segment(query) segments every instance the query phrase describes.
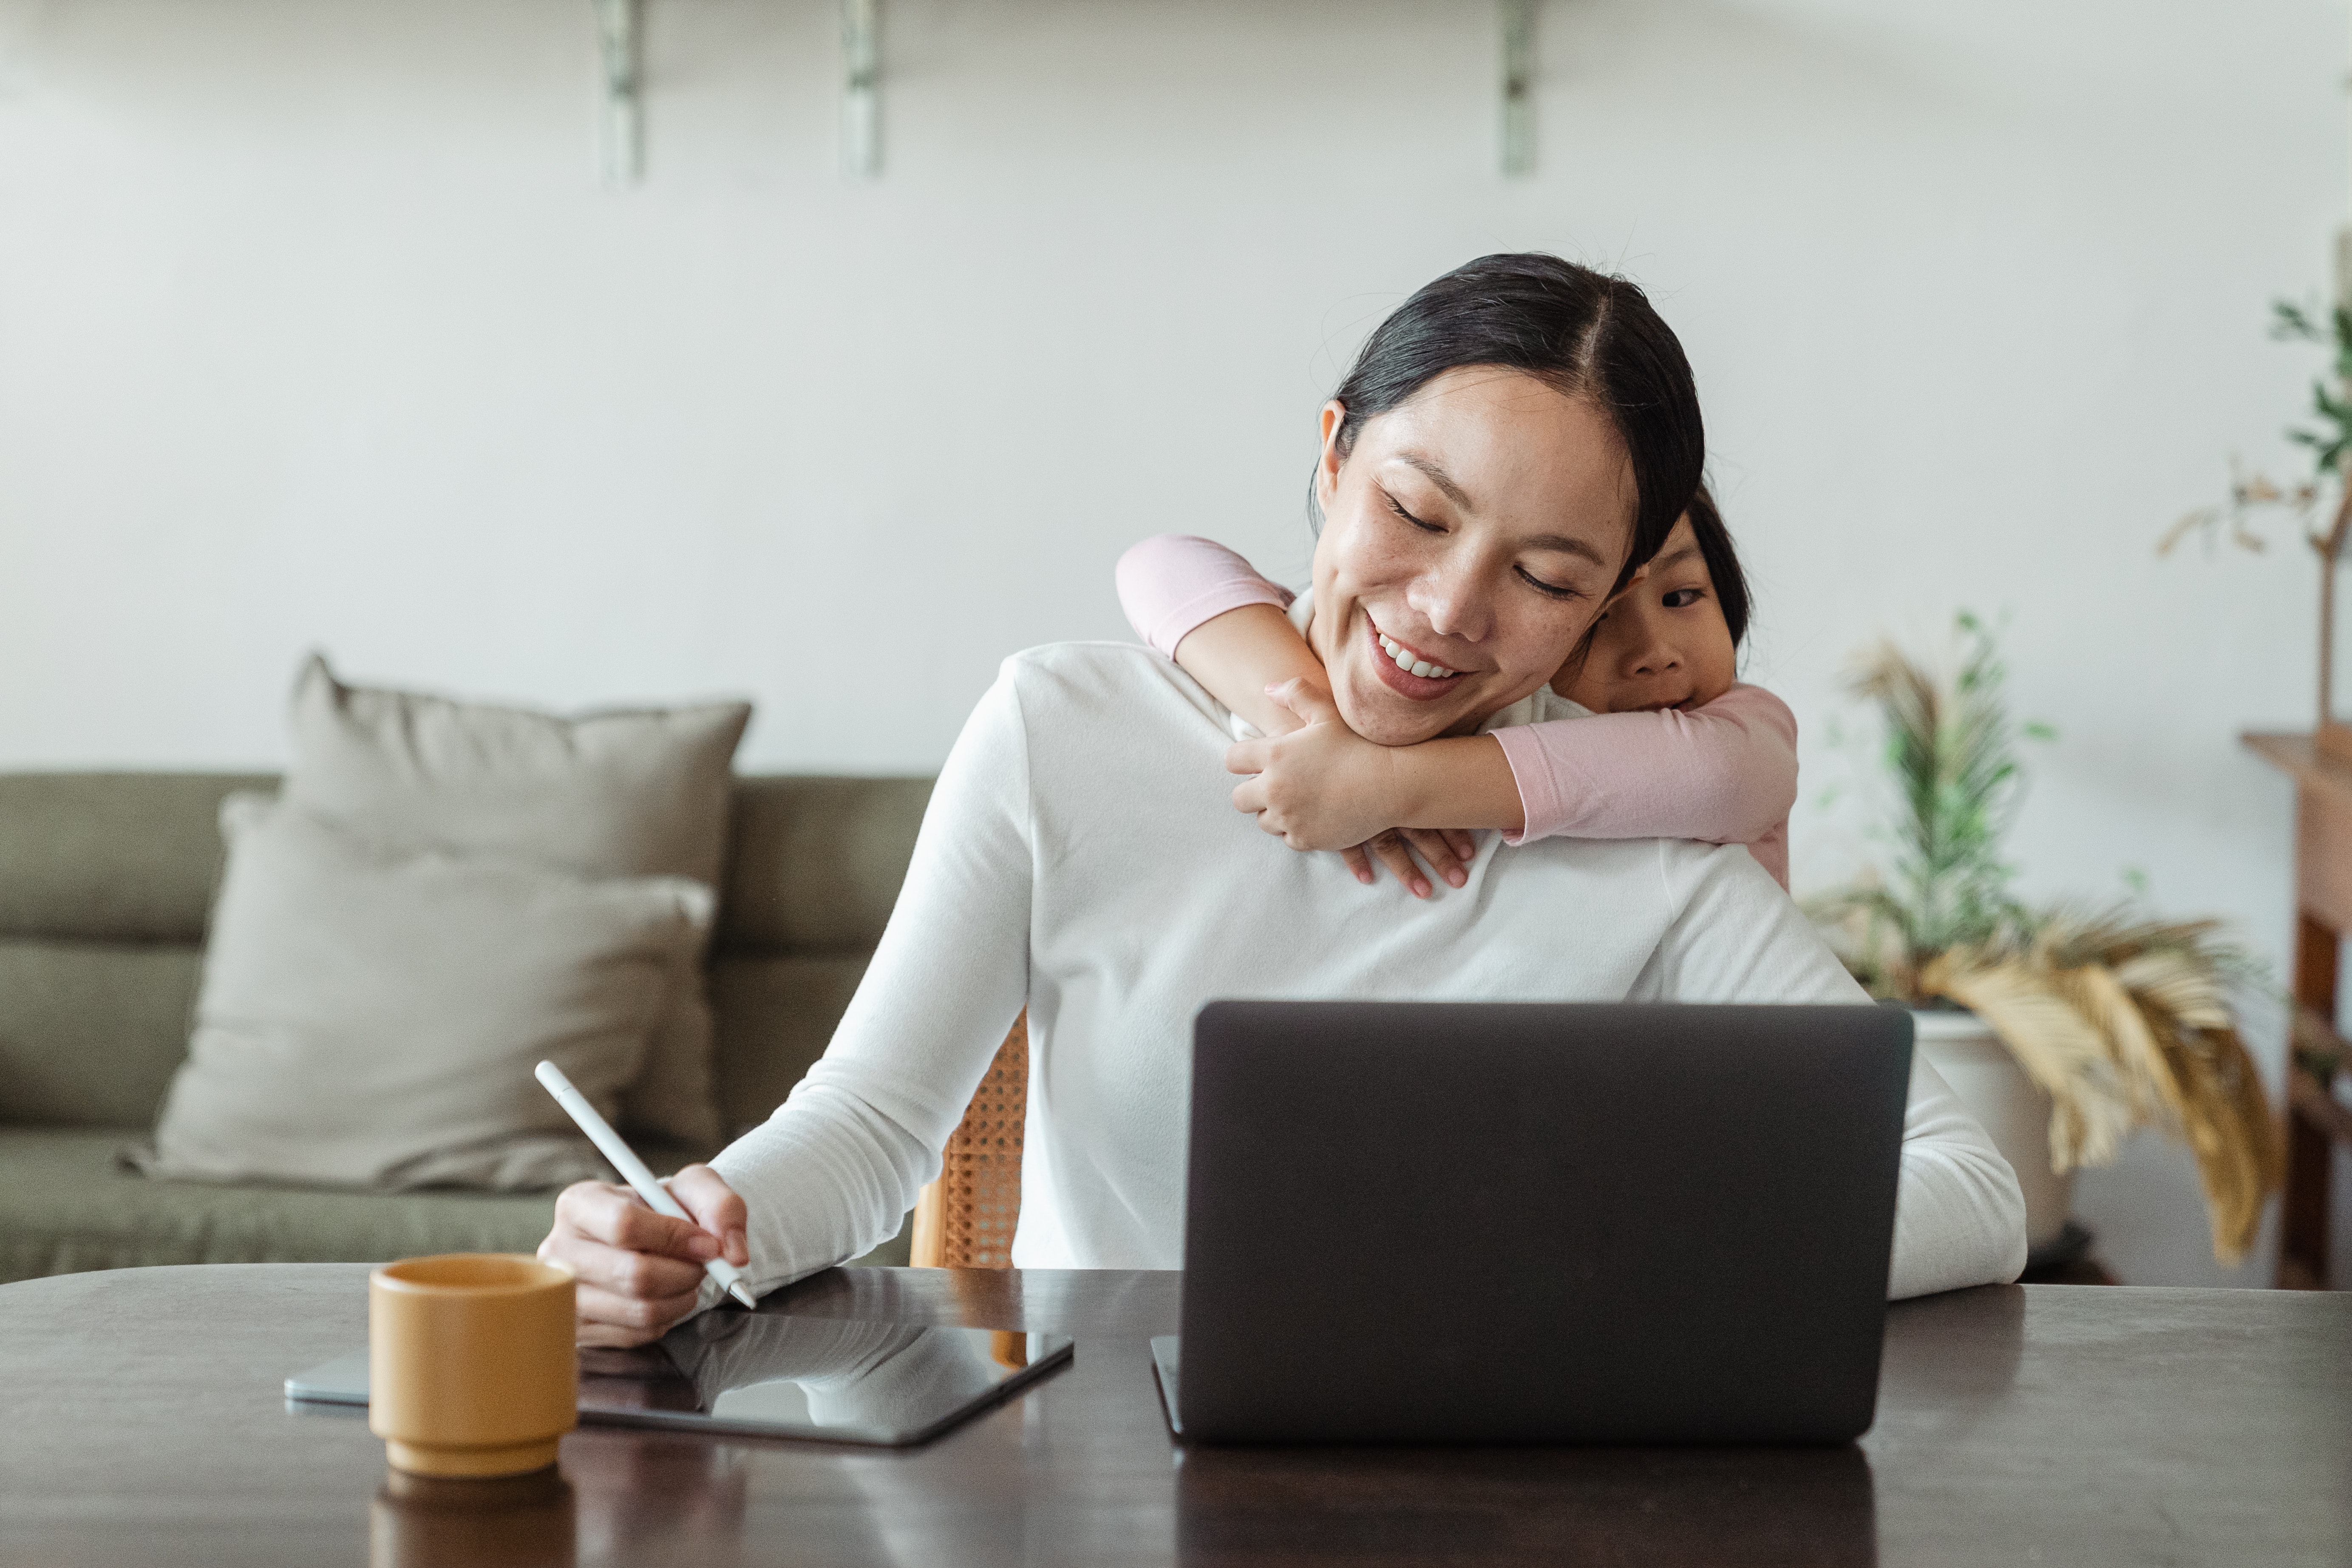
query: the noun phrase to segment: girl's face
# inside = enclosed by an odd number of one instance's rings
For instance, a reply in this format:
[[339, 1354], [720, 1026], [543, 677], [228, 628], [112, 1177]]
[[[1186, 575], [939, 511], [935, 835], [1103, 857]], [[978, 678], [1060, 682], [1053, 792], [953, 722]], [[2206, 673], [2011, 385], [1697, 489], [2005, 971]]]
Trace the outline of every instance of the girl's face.
[[1350, 453], [1337, 450], [1340, 405], [1326, 405], [1316, 494], [1327, 520], [1316, 550], [1310, 642], [1326, 667], [1340, 714], [1360, 736], [1389, 746], [1474, 731], [1486, 717], [1543, 686], [1584, 636], [1614, 586], [1631, 543], [1637, 492], [1623, 444], [1612, 421], [1593, 405], [1516, 371], [1477, 366], [1441, 374], [1397, 408], [1364, 422]]
[[1551, 683], [1557, 692], [1596, 712], [1695, 709], [1722, 695], [1736, 680], [1736, 650], [1687, 516], [1678, 521], [1644, 575], [1608, 605], [1588, 645], [1564, 665]]

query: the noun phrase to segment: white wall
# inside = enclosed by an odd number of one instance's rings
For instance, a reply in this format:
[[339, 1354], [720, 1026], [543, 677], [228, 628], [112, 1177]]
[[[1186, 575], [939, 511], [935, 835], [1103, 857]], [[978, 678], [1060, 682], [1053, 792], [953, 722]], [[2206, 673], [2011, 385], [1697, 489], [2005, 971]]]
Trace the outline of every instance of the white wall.
[[[2343, 8], [2330, 0], [1549, 0], [1540, 21], [1539, 174], [1508, 183], [1495, 172], [1493, 7], [1443, 0], [889, 0], [885, 179], [862, 188], [835, 176], [836, 34], [828, 0], [650, 0], [649, 182], [619, 196], [594, 185], [593, 44], [583, 0], [0, 0], [0, 765], [271, 763], [295, 656], [322, 645], [352, 674], [557, 704], [743, 690], [761, 708], [743, 762], [770, 769], [929, 770], [1003, 652], [1041, 640], [1122, 635], [1108, 566], [1128, 541], [1161, 529], [1215, 533], [1296, 576], [1313, 412], [1368, 326], [1419, 282], [1475, 253], [1539, 247], [1627, 271], [1653, 289], [1700, 371], [1717, 483], [1762, 598], [1752, 667], [1805, 721], [1809, 795], [1853, 771], [1824, 739], [1843, 658], [1874, 632], [1933, 630], [1959, 605], [2009, 616], [2019, 706], [2060, 726], [2014, 845], [2032, 893], [2108, 893], [2136, 866], [2167, 910], [2225, 914], [2273, 961], [2286, 939], [2289, 792], [2234, 744], [2240, 728], [2302, 724], [2313, 702], [2313, 569], [2300, 552], [2155, 560], [2161, 528], [2220, 490], [2229, 451], [2279, 467], [2309, 360], [2262, 337], [2267, 299], [2317, 289], [2345, 203]], [[2080, 1205], [2128, 1278], [2214, 1279], [2183, 1161], [2154, 1143], [2085, 1182]], [[1864, 846], [1853, 797], [1797, 822], [1800, 884], [1839, 876]]]

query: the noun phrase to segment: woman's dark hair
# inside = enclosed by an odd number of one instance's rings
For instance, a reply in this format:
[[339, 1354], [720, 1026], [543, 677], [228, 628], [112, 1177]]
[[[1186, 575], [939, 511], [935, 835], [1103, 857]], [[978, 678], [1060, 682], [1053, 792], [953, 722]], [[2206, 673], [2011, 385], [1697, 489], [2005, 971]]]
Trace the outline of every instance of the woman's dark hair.
[[1694, 492], [1687, 510], [1694, 534], [1735, 650], [1742, 644], [1750, 612], [1749, 590], [1731, 537], [1706, 487], [1702, 483]]
[[1698, 487], [1705, 458], [1702, 419], [1690, 370], [1678, 341], [1636, 285], [1539, 252], [1483, 256], [1421, 288], [1375, 329], [1334, 396], [1345, 408], [1335, 444], [1344, 458], [1365, 421], [1398, 407], [1433, 379], [1452, 369], [1488, 365], [1514, 369], [1541, 379], [1567, 395], [1587, 397], [1611, 416], [1626, 447], [1638, 493], [1631, 551], [1617, 586], [1655, 554]]

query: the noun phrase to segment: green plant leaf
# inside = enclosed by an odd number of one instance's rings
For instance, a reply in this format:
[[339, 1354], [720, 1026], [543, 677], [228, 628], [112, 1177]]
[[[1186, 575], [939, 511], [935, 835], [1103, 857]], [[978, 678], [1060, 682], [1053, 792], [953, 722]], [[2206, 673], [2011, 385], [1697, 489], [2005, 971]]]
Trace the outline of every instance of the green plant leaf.
[[2270, 335], [2276, 340], [2316, 340], [2320, 334], [2304, 309], [2295, 303], [2284, 300], [2273, 300]]
[[1934, 954], [2023, 928], [2024, 911], [2008, 890], [2016, 868], [1999, 853], [2024, 782], [2013, 751], [2021, 733], [2054, 740], [2048, 725], [2017, 727], [2008, 714], [2003, 695], [2006, 676], [1991, 623], [1966, 610], [1955, 616], [1952, 652], [1936, 672], [1887, 644], [1867, 656], [1853, 679], [1853, 690], [1876, 705], [1883, 726], [1879, 762], [1901, 805], [1885, 836], [1894, 853], [1882, 882], [1854, 892], [1836, 918], [1856, 926], [1844, 948], [1853, 969], [1882, 994], [1910, 994], [1922, 965]]

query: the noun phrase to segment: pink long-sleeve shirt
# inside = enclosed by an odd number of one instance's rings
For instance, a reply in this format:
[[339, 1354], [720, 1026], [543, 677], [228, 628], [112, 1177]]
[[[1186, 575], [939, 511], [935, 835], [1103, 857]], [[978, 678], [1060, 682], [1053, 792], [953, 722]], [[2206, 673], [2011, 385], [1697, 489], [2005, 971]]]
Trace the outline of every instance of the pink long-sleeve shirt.
[[[1510, 766], [1522, 801], [1523, 828], [1506, 841], [1515, 844], [1557, 836], [1599, 838], [1669, 837], [1741, 845], [1785, 889], [1788, 884], [1787, 824], [1797, 789], [1796, 721], [1787, 705], [1761, 688], [1738, 684], [1696, 710], [1613, 713], [1508, 727], [1493, 731]], [[1171, 658], [1183, 637], [1206, 620], [1233, 609], [1257, 603], [1286, 609], [1296, 596], [1256, 573], [1242, 556], [1211, 541], [1192, 536], [1160, 534], [1133, 546], [1118, 561], [1115, 576], [1123, 609], [1138, 634], [1157, 651]]]

